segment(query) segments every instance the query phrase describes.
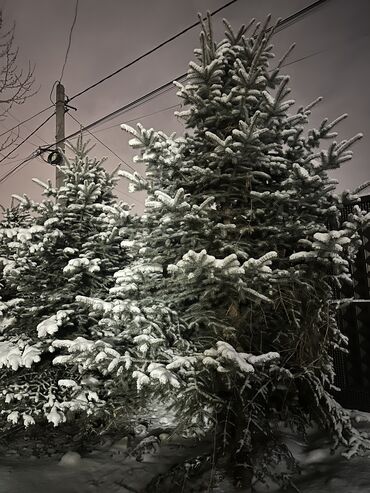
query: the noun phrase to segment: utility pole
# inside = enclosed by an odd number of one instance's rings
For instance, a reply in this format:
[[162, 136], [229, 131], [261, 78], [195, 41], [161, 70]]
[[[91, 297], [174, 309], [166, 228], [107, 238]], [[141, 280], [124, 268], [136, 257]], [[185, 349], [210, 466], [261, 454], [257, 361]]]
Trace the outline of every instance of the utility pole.
[[[65, 137], [65, 90], [63, 85], [59, 81], [56, 86], [56, 101], [55, 105], [56, 109], [56, 147], [64, 153], [65, 147], [64, 139]], [[56, 165], [56, 188], [60, 188], [63, 183], [63, 174], [61, 170]]]

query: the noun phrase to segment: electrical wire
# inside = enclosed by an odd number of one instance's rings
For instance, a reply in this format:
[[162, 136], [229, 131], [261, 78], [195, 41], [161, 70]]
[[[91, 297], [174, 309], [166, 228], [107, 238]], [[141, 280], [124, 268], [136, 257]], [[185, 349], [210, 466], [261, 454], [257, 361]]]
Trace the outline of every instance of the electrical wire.
[[[135, 172], [136, 170], [123, 159], [100, 139], [94, 134], [90, 131], [86, 131], [95, 139], [105, 148], [121, 161], [131, 170]], [[137, 202], [145, 206], [144, 202], [136, 198], [136, 199], [132, 197], [126, 193], [121, 190], [121, 193], [132, 200], [132, 199]], [[83, 128], [83, 125], [72, 114], [68, 113], [69, 117], [70, 117], [78, 124]]]
[[[329, 0], [316, 0], [315, 2], [289, 16], [279, 22], [275, 32], [279, 32], [283, 29], [296, 22], [314, 9], [322, 5]], [[171, 81], [166, 84], [129, 104], [114, 112], [99, 120], [94, 124], [98, 125], [104, 121], [114, 117], [122, 112], [137, 106], [140, 102], [146, 100], [144, 99], [157, 92], [155, 91], [165, 90], [171, 86], [173, 81]], [[68, 102], [78, 97], [84, 93], [125, 69], [128, 66], [124, 66], [96, 83], [86, 88], [68, 99]], [[7, 133], [12, 131], [54, 106], [54, 102], [53, 105], [46, 108], [33, 115], [0, 135], [0, 137], [4, 136]], [[148, 55], [160, 47], [169, 42], [173, 39], [170, 38], [145, 54], [141, 55], [142, 58]], [[238, 0], [233, 0], [211, 13], [211, 15], [214, 15]], [[175, 38], [199, 24], [198, 22], [187, 28], [176, 35]], [[184, 74], [177, 78], [178, 81], [187, 76]], [[78, 134], [72, 135], [71, 135], [66, 138], [69, 139], [74, 137]], [[130, 64], [131, 65], [137, 62], [134, 59]], [[58, 144], [63, 141], [56, 143]]]
[[[119, 73], [135, 64], [144, 58], [155, 52], [166, 45], [192, 29], [197, 26], [201, 23], [201, 21], [197, 21], [183, 30], [167, 39], [148, 51], [139, 56], [100, 80], [74, 95], [67, 101], [71, 101], [76, 98], [96, 87], [107, 80], [113, 77]], [[239, 0], [232, 0], [227, 3], [209, 14], [213, 16], [231, 5]]]
[[359, 40], [369, 36], [370, 32], [366, 32], [364, 33], [360, 33], [357, 35], [346, 39], [341, 41], [342, 42], [333, 44], [326, 48], [319, 50], [316, 51], [309, 54], [296, 59], [290, 62], [284, 63], [281, 67], [286, 67], [305, 60], [311, 58], [338, 48], [338, 44], [340, 45], [345, 44], [352, 43]]
[[[164, 46], [195, 27], [199, 25], [202, 21], [199, 21], [189, 26], [175, 35], [169, 38], [155, 47], [136, 58], [105, 77], [69, 98], [68, 101], [71, 101], [92, 89], [126, 69]], [[316, 1], [285, 18], [278, 22], [275, 32], [279, 32], [290, 25], [294, 24], [298, 20], [307, 15], [318, 7], [329, 1], [330, 0], [316, 0]], [[239, 0], [232, 0], [209, 14], [213, 16]]]
[[[16, 159], [15, 155], [14, 157], [9, 158], [9, 162], [1, 164], [3, 165], [1, 166], [5, 166], [19, 162], [25, 159], [24, 157]], [[36, 148], [38, 148], [39, 144], [28, 138], [28, 142]], [[36, 132], [35, 136], [44, 143], [48, 145], [48, 142], [39, 135]], [[20, 121], [16, 116], [11, 113], [13, 112], [8, 111], [9, 116], [15, 120], [19, 122], [21, 122]], [[30, 130], [30, 127], [26, 125], [23, 126], [28, 130]], [[4, 126], [4, 124], [1, 125]], [[3, 157], [3, 155], [0, 156]]]
[[324, 50], [319, 50], [310, 54], [306, 55], [289, 62], [283, 64], [282, 67], [285, 67], [293, 65], [299, 62], [304, 61], [308, 59], [316, 56], [325, 52], [330, 51], [326, 49], [322, 49]]
[[[1, 167], [4, 167], [15, 163], [20, 161], [25, 158], [24, 157], [20, 158], [18, 158], [16, 154], [15, 156], [8, 158], [7, 157], [8, 161], [1, 164]], [[30, 144], [36, 148], [40, 147], [39, 146], [39, 144], [38, 144], [32, 140], [28, 139], [29, 144]], [[1, 154], [1, 157], [3, 157], [3, 154]]]
[[[128, 64], [122, 67], [116, 71], [107, 76], [96, 83], [86, 88], [67, 100], [70, 101], [80, 96], [91, 89], [122, 71], [148, 55], [159, 49], [178, 37], [200, 24], [200, 20], [160, 44], [151, 50], [150, 50]], [[40, 114], [46, 111], [56, 104], [51, 98], [51, 95], [55, 85], [58, 81], [55, 81], [52, 88], [49, 98], [52, 104], [46, 108], [28, 118], [0, 135], [0, 137], [13, 130], [34, 118]], [[65, 61], [60, 79], [59, 81], [61, 81], [66, 62], [68, 55], [72, 33], [76, 20], [78, 5], [78, 0], [76, 0], [75, 15], [73, 23], [71, 28], [70, 35]], [[239, 0], [233, 0], [218, 9], [217, 9], [210, 14], [212, 16], [216, 14], [229, 6]]]
[[331, 0], [317, 0], [312, 3], [296, 12], [287, 17], [279, 22], [278, 23], [274, 31], [276, 33], [277, 33], [293, 24], [298, 20], [300, 20], [304, 17], [310, 13], [315, 9]]
[[[167, 111], [171, 109], [178, 108], [182, 105], [178, 104], [175, 104], [147, 114], [141, 115], [137, 117], [121, 122], [121, 124], [125, 124], [133, 122], [139, 120]], [[117, 124], [106, 127], [95, 131], [95, 134], [99, 132], [99, 133], [117, 127]]]
[[[84, 131], [88, 131], [92, 128], [122, 113], [140, 105], [158, 95], [164, 91], [167, 91], [169, 87], [173, 87], [173, 80], [172, 80], [165, 84], [128, 104], [101, 118], [83, 128]], [[293, 24], [306, 15], [314, 9], [322, 5], [329, 0], [317, 0], [308, 6], [287, 17], [279, 22], [276, 31], [278, 32], [287, 27]], [[126, 66], [113, 73], [70, 98], [69, 101], [76, 98], [96, 86], [115, 75], [126, 68]], [[0, 163], [8, 157], [25, 142], [47, 122], [53, 115], [52, 115], [27, 137], [14, 149], [0, 160]], [[56, 145], [74, 137], [80, 133], [80, 131], [72, 134], [57, 142]], [[303, 58], [289, 63], [289, 65], [310, 57], [313, 56], [321, 52], [316, 52]], [[219, 9], [217, 11], [218, 12], [235, 1], [238, 0], [233, 0]], [[14, 127], [15, 128], [35, 117], [38, 114], [36, 114], [20, 124]], [[187, 74], [183, 74], [175, 80], [181, 80], [185, 78]], [[149, 55], [149, 52], [141, 56], [143, 57]], [[130, 64], [131, 65], [137, 61], [133, 60]], [[50, 108], [50, 107], [38, 113], [39, 114]], [[159, 50], [159, 45], [155, 48]], [[156, 49], [150, 51], [151, 54]], [[17, 170], [21, 165], [17, 165]], [[167, 40], [164, 44], [171, 41]], [[214, 15], [216, 11], [210, 14]], [[48, 149], [52, 149], [50, 145]]]
[[[145, 53], [138, 58], [121, 68], [92, 85], [86, 88], [68, 99], [68, 102], [80, 96], [91, 89], [120, 72], [129, 66], [133, 65], [137, 61], [141, 59], [168, 43], [172, 40], [191, 29], [199, 24], [199, 22], [195, 23], [171, 38], [165, 41], [153, 49]], [[323, 5], [323, 4], [330, 0], [317, 0], [311, 4], [287, 17], [279, 22], [275, 30], [277, 32], [279, 32], [286, 27], [295, 23], [296, 21], [310, 13], [313, 9]], [[54, 101], [52, 105], [40, 111], [3, 133], [0, 136], [1, 137], [19, 127], [54, 106]], [[238, 0], [233, 0], [209, 14], [212, 16], [229, 6]], [[172, 85], [172, 81], [162, 86], [162, 88]], [[185, 74], [177, 79], [178, 81], [187, 74]], [[149, 95], [155, 92], [153, 91], [147, 95]], [[78, 2], [76, 1], [76, 7]], [[68, 138], [72, 138], [70, 135]], [[68, 53], [66, 53], [67, 57]]]
[[[173, 78], [172, 80], [155, 89], [118, 109], [99, 119], [87, 125], [83, 130], [89, 130], [94, 127], [127, 111], [132, 108], [144, 103], [147, 99], [164, 91], [173, 86]], [[280, 31], [295, 23], [314, 9], [331, 0], [316, 0], [316, 1], [302, 9], [283, 19], [278, 24], [278, 29]], [[81, 132], [75, 132], [55, 144], [57, 145], [66, 140], [72, 139]], [[187, 74], [186, 72], [174, 80], [181, 81], [186, 78]], [[67, 100], [69, 101], [81, 95], [85, 90], [82, 92], [77, 94]], [[107, 79], [105, 78], [94, 85], [85, 89], [88, 90]], [[114, 75], [114, 73], [107, 76], [108, 78]], [[123, 66], [119, 71], [124, 70]]]
[[[7, 180], [11, 176], [18, 172], [23, 168], [26, 163], [35, 158], [40, 157], [41, 153], [45, 151], [44, 149], [38, 149], [38, 150], [22, 160], [22, 161], [0, 178], [0, 184]], [[121, 161], [127, 165], [131, 170], [136, 171], [100, 139], [93, 134], [92, 132], [88, 131], [88, 133], [92, 136], [101, 144]], [[132, 197], [126, 193], [121, 190], [119, 192], [135, 202], [142, 204], [140, 205], [145, 205], [144, 202], [136, 198]], [[82, 125], [76, 118], [69, 114], [70, 117], [77, 123], [82, 126]], [[55, 114], [53, 114], [42, 124], [45, 124], [47, 120], [51, 118]]]
[[[170, 89], [174, 88], [173, 80], [168, 82], [131, 102], [106, 115], [83, 127], [82, 131], [87, 131], [128, 111], [133, 109], [162, 94]], [[70, 140], [76, 137], [80, 134], [80, 130], [72, 133], [63, 139], [62, 139], [55, 144], [58, 145], [66, 140]], [[298, 62], [302, 60], [316, 55], [322, 52], [320, 51], [299, 59], [293, 61], [288, 64], [291, 65]], [[186, 73], [175, 79], [177, 81], [181, 81], [186, 78], [187, 74]], [[51, 144], [47, 150], [51, 149], [54, 144]]]
[[19, 171], [27, 162], [39, 156], [39, 151], [36, 151], [26, 158], [20, 163], [15, 166], [15, 167], [0, 178], [0, 184], [2, 183], [12, 175]]
[[[106, 119], [105, 117], [104, 120], [98, 122], [94, 127], [95, 128], [106, 122], [110, 121], [141, 106], [170, 91], [176, 88], [171, 80], [165, 90], [160, 90], [159, 92], [147, 97], [143, 100], [139, 99], [117, 110], [112, 114], [106, 115]], [[136, 119], [130, 119], [132, 120], [125, 121], [120, 123], [127, 123]], [[69, 141], [70, 140], [77, 137], [77, 135], [72, 136], [74, 137], [69, 137]], [[176, 79], [178, 81], [182, 81], [185, 77]], [[173, 105], [173, 106], [173, 107], [180, 106], [180, 104]], [[112, 128], [117, 125], [113, 125], [109, 128]], [[153, 114], [157, 113], [157, 112], [153, 112]], [[160, 112], [164, 110], [157, 111]]]
[[63, 78], [64, 72], [67, 62], [70, 49], [71, 45], [73, 30], [75, 26], [77, 18], [78, 10], [79, 0], [76, 0], [74, 15], [74, 18], [70, 29], [67, 48], [63, 65], [61, 73], [59, 80], [59, 82], [61, 82]]
[[54, 82], [50, 91], [49, 98], [50, 101], [53, 105], [54, 107], [55, 103], [55, 102], [52, 97], [54, 90], [54, 89], [56, 85], [59, 81], [54, 81]]
[[[37, 134], [34, 135], [41, 141], [46, 144], [48, 144], [48, 142], [43, 138]], [[16, 121], [20, 122], [20, 120], [14, 115], [9, 111], [8, 113], [10, 117], [14, 119]], [[30, 127], [25, 124], [23, 124], [26, 129], [30, 131], [31, 130]], [[37, 145], [30, 141], [31, 144], [36, 146], [37, 148]]]
[[11, 132], [16, 129], [45, 112], [53, 107], [54, 107], [54, 103], [53, 105], [49, 105], [49, 106], [41, 110], [25, 120], [20, 122], [20, 123], [13, 127], [0, 134], [0, 138], [10, 132]]
[[[140, 103], [146, 102], [147, 98], [159, 93], [165, 89], [173, 86], [173, 79], [163, 85], [129, 103], [97, 120], [83, 127], [83, 131], [87, 131], [96, 126], [126, 111], [135, 107]], [[43, 150], [52, 150], [53, 146], [57, 146], [67, 140], [73, 139], [75, 137], [79, 135], [81, 131], [77, 131], [72, 133], [65, 138], [61, 139], [54, 144], [50, 144], [49, 147]], [[183, 74], [175, 80], [183, 80], [187, 74]]]
[[56, 85], [56, 84], [61, 83], [68, 58], [69, 52], [71, 45], [72, 35], [74, 27], [76, 22], [78, 10], [78, 6], [79, 0], [76, 0], [74, 18], [70, 29], [68, 43], [64, 61], [61, 73], [59, 80], [54, 81], [54, 82], [50, 91], [49, 98], [49, 99], [54, 106], [55, 102], [52, 97], [53, 92]]
[[[27, 158], [24, 157], [20, 157], [22, 158], [15, 158], [6, 163], [5, 163], [2, 165], [3, 167], [9, 165], [7, 164], [11, 165], [17, 163], [18, 163], [23, 160]], [[35, 147], [38, 147], [36, 144]], [[32, 145], [34, 145], [33, 143]]]
[[[33, 158], [39, 157], [40, 149], [37, 154], [32, 154], [30, 157], [26, 158], [18, 165], [0, 179], [1, 184], [7, 177], [16, 172], [28, 161]], [[307, 59], [318, 55], [329, 50], [325, 49], [324, 50], [320, 50], [282, 65], [284, 67], [289, 66]], [[151, 114], [143, 115], [142, 116], [125, 122], [126, 123], [137, 120], [166, 110], [179, 105], [174, 105], [171, 107], [165, 108]], [[101, 144], [109, 150], [114, 154], [116, 154], [112, 150], [105, 145], [101, 140], [99, 140]], [[99, 139], [89, 130], [87, 130], [97, 141]], [[43, 151], [51, 149], [51, 145], [46, 149], [41, 149], [42, 153]], [[106, 130], [114, 126], [99, 130], [101, 131]], [[85, 131], [87, 129], [82, 126], [82, 131]], [[69, 139], [73, 138], [70, 135], [68, 138]], [[117, 158], [118, 156], [121, 161], [121, 159], [117, 154]], [[77, 134], [71, 134], [76, 136]], [[14, 160], [13, 162], [10, 164], [14, 164]], [[125, 193], [121, 191], [121, 193]], [[62, 141], [58, 142], [61, 143]], [[127, 194], [124, 195], [128, 196]]]
[[26, 137], [16, 146], [7, 154], [0, 159], [0, 163], [2, 162], [6, 159], [12, 154], [19, 148], [35, 134], [40, 129], [54, 116], [55, 112], [54, 112], [35, 129]]
[[[134, 101], [127, 109], [123, 109], [121, 113], [108, 118], [104, 121], [110, 121], [117, 117], [134, 110], [151, 101], [177, 88], [175, 86], [173, 82], [174, 81], [170, 81], [167, 86], [154, 94], [147, 95], [143, 101]], [[174, 79], [180, 82], [185, 81], [186, 74], [183, 75], [185, 76]], [[100, 125], [105, 122], [100, 122], [102, 123], [97, 124], [94, 128]]]
[[[114, 151], [109, 147], [100, 139], [94, 134], [89, 130], [87, 130], [87, 132], [110, 152], [121, 161], [130, 169], [133, 171], [137, 171], [136, 170]], [[86, 129], [82, 124], [82, 123], [77, 120], [72, 114], [68, 113], [69, 117], [71, 117], [76, 123], [80, 125], [81, 129], [80, 132], [81, 134], [81, 131], [85, 131]]]

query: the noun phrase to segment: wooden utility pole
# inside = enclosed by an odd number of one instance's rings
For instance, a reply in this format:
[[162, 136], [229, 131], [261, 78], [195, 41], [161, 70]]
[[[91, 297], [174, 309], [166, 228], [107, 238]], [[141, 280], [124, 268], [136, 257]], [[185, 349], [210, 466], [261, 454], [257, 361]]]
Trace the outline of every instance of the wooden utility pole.
[[[56, 110], [56, 147], [64, 153], [65, 147], [64, 141], [65, 135], [65, 90], [63, 85], [58, 82], [56, 86], [56, 104], [55, 102]], [[63, 174], [61, 170], [56, 166], [56, 189], [63, 185]]]

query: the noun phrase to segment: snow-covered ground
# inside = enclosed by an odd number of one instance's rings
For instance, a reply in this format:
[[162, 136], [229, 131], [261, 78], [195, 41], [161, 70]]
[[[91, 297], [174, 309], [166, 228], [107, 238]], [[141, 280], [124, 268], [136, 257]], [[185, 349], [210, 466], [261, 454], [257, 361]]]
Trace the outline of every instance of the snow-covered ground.
[[[201, 452], [199, 446], [192, 440], [177, 437], [170, 439], [165, 433], [155, 439], [147, 441], [149, 452], [144, 454], [141, 461], [136, 461], [134, 447], [124, 438], [101, 450], [97, 450], [82, 458], [74, 452], [69, 452], [61, 458], [53, 457], [42, 459], [11, 456], [0, 458], [0, 493], [112, 493], [141, 492], [157, 475], [167, 471], [176, 464]], [[302, 493], [366, 493], [370, 492], [370, 455], [347, 460], [339, 452], [331, 456], [324, 437], [316, 436], [308, 447], [303, 445], [293, 437], [286, 434], [286, 439], [302, 466], [303, 472], [297, 483]], [[208, 489], [207, 480], [201, 490], [193, 490], [194, 485], [184, 482], [182, 491], [174, 484], [173, 489], [174, 493], [189, 493], [193, 491], [199, 491], [219, 493], [236, 493], [242, 490], [234, 490], [229, 481], [221, 478], [217, 487], [212, 490]], [[357, 420], [362, 429], [370, 431], [370, 414], [356, 413]], [[256, 491], [273, 491], [259, 486]]]
[[195, 450], [194, 443], [186, 442], [163, 443], [157, 453], [145, 454], [140, 462], [128, 453], [125, 438], [107, 450], [94, 452], [87, 457], [81, 458], [77, 453], [69, 452], [59, 460], [55, 458], [42, 459], [4, 458], [0, 459], [0, 493], [113, 493], [136, 492], [142, 491], [151, 480], [185, 458], [193, 455]]

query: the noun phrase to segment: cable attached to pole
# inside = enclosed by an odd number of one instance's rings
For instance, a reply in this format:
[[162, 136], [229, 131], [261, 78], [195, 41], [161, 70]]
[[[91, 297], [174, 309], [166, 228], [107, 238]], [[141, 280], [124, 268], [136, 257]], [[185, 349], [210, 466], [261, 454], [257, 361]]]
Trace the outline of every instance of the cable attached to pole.
[[64, 72], [67, 62], [70, 49], [71, 45], [73, 30], [75, 26], [77, 18], [79, 0], [76, 0], [74, 15], [74, 17], [70, 30], [69, 35], [67, 48], [63, 65], [61, 72], [61, 74], [58, 82], [61, 83], [61, 82], [63, 78]]

